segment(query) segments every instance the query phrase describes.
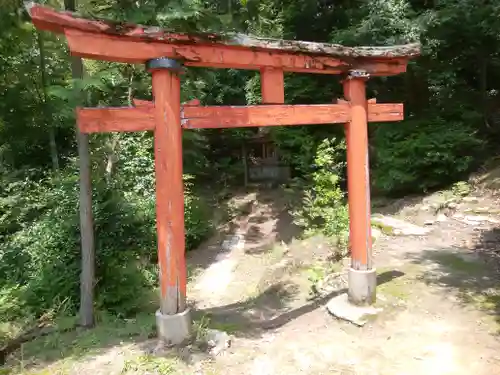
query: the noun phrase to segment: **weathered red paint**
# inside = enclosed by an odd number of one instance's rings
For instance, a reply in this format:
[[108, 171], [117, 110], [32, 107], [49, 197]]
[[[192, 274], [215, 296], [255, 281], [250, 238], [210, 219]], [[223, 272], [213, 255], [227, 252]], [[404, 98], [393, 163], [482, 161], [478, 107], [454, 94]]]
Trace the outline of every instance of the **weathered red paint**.
[[[67, 29], [65, 33], [68, 43], [73, 54], [86, 58], [127, 63], [140, 63], [154, 58], [165, 57], [182, 59], [185, 66], [200, 67], [245, 69], [258, 70], [262, 67], [277, 68], [295, 72], [312, 72], [328, 74], [338, 74], [346, 69], [345, 64], [336, 58], [320, 56], [316, 57], [298, 54], [276, 52], [272, 53], [248, 50], [235, 47], [203, 45], [187, 46], [180, 44], [168, 44], [151, 41], [147, 43], [126, 39], [120, 37], [90, 33], [77, 30]], [[373, 66], [375, 70], [400, 72], [400, 66], [389, 67], [383, 63]]]
[[[151, 107], [153, 106], [153, 102], [152, 101], [137, 99], [133, 99], [133, 103], [135, 107], [142, 107], [147, 106]], [[200, 100], [198, 99], [192, 99], [185, 103], [181, 106], [181, 110], [182, 112], [182, 107], [189, 106], [199, 106], [200, 104]]]
[[180, 115], [180, 77], [175, 73], [164, 69], [152, 70], [152, 81], [154, 101], [155, 137], [154, 151], [155, 155], [156, 190], [156, 206], [158, 242], [158, 253], [160, 269], [161, 301], [161, 310], [163, 314], [173, 314], [184, 311], [186, 302], [186, 279], [184, 215], [182, 149], [182, 133]]
[[[350, 106], [347, 101], [338, 101], [338, 104], [311, 105], [270, 105], [248, 106], [199, 106], [199, 100], [193, 100], [181, 106], [181, 119], [182, 127], [187, 129], [204, 128], [259, 127], [266, 126], [305, 125], [347, 123], [351, 117]], [[155, 122], [152, 101], [134, 99], [135, 107], [111, 108], [77, 108], [78, 126], [83, 133], [110, 132], [151, 131], [155, 129]], [[368, 104], [368, 122], [384, 122], [399, 121], [403, 119], [403, 104]]]
[[350, 121], [346, 123], [347, 165], [348, 200], [349, 205], [351, 266], [357, 270], [371, 270], [371, 247], [372, 243], [371, 236], [370, 203], [369, 169], [368, 148], [368, 104], [366, 96], [365, 78], [350, 78], [344, 81], [344, 94], [351, 107], [351, 116]]
[[194, 66], [218, 68], [252, 69], [277, 68], [284, 71], [331, 74], [338, 74], [353, 69], [363, 69], [374, 75], [392, 75], [404, 72], [409, 58], [416, 54], [416, 49], [411, 46], [403, 50], [408, 54], [381, 49], [376, 54], [361, 49], [358, 53], [347, 47], [334, 48], [336, 55], [324, 51], [333, 47], [318, 43], [308, 51], [306, 42], [296, 43], [278, 43], [272, 40], [261, 40], [254, 38], [248, 43], [249, 36], [243, 36], [241, 40], [213, 34], [193, 35], [168, 32], [158, 29], [123, 23], [118, 25], [100, 20], [85, 19], [68, 12], [59, 12], [47, 7], [35, 4], [27, 7], [33, 22], [38, 29], [65, 34], [72, 53], [81, 57], [125, 63], [143, 63], [154, 58], [165, 57], [182, 60], [186, 66]]
[[343, 105], [328, 104], [326, 105], [268, 105], [248, 106], [194, 107], [184, 108], [183, 119], [183, 123], [186, 128], [214, 128], [237, 127], [250, 127], [292, 125], [322, 124], [343, 123], [349, 120], [349, 106]]
[[284, 103], [285, 98], [284, 91], [284, 73], [282, 69], [270, 68], [263, 68], [260, 73], [261, 77], [261, 89], [262, 103], [271, 104], [280, 104]]
[[154, 130], [155, 126], [154, 107], [154, 105], [137, 108], [128, 107], [118, 108], [77, 108], [76, 113], [77, 123], [81, 132], [86, 133], [109, 132], [124, 132], [147, 131]]

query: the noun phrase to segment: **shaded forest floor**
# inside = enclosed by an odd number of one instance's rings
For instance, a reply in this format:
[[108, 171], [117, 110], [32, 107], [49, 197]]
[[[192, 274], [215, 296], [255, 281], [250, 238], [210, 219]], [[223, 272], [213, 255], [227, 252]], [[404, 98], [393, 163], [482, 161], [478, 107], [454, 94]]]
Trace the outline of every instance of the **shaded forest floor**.
[[[361, 328], [334, 318], [326, 310], [325, 303], [332, 297], [345, 291], [348, 259], [336, 263], [330, 259], [331, 251], [328, 241], [320, 236], [299, 240], [300, 230], [292, 224], [283, 195], [278, 191], [257, 192], [236, 196], [231, 203], [238, 213], [230, 222], [221, 227], [218, 234], [189, 255], [189, 291], [198, 333], [210, 328], [226, 331], [232, 336], [232, 345], [215, 357], [193, 346], [158, 354], [155, 340], [150, 338], [154, 319], [150, 312], [128, 321], [100, 321], [96, 329], [89, 331], [75, 331], [43, 337], [25, 345], [9, 359], [9, 374], [207, 374], [256, 374], [261, 375], [294, 374], [395, 375], [466, 374], [487, 375], [500, 373], [500, 279], [500, 218], [499, 199], [492, 193], [475, 188], [471, 191], [451, 191], [436, 193], [426, 197], [387, 202], [374, 202], [374, 216], [379, 217], [374, 232], [374, 250], [379, 280], [377, 304], [384, 312]], [[387, 217], [402, 220], [386, 222]]]

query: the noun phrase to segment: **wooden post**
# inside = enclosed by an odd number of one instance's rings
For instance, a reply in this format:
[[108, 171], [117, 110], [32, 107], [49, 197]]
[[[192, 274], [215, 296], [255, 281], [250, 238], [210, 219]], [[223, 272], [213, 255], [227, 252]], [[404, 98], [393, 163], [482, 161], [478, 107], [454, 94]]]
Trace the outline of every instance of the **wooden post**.
[[262, 103], [269, 104], [284, 104], [284, 73], [282, 69], [266, 68], [261, 68], [261, 89]]
[[171, 315], [183, 312], [186, 308], [186, 277], [184, 223], [183, 173], [182, 156], [182, 134], [180, 114], [180, 80], [178, 72], [181, 66], [175, 60], [160, 58], [148, 62], [148, 69], [152, 74], [152, 86], [154, 99], [155, 135], [155, 142], [156, 204], [159, 266], [160, 270], [161, 298], [160, 308], [162, 315]]
[[[94, 295], [95, 273], [95, 244], [92, 208], [92, 189], [91, 166], [89, 143], [88, 135], [81, 132], [77, 126], [76, 134], [78, 154], [79, 174], [79, 210], [81, 242], [81, 264], [80, 287], [80, 301], [79, 318], [81, 327], [91, 328], [95, 324], [94, 313]], [[84, 71], [82, 59], [73, 55], [71, 58], [71, 67], [73, 79], [83, 79]], [[76, 0], [65, 0], [64, 5], [66, 10], [73, 11], [76, 9]], [[79, 101], [82, 97], [79, 91], [77, 94]]]
[[350, 233], [351, 269], [349, 275], [349, 299], [356, 304], [369, 304], [375, 301], [376, 273], [372, 266], [371, 219], [369, 177], [368, 138], [368, 103], [366, 97], [366, 82], [368, 75], [363, 71], [352, 71], [344, 82], [344, 96], [350, 103], [351, 120], [346, 124], [348, 197], [350, 222]]

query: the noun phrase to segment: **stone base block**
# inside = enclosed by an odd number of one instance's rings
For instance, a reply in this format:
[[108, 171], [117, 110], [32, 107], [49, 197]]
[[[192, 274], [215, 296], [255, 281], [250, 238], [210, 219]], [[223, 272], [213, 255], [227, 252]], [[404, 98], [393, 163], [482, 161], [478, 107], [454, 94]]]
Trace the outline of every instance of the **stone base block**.
[[350, 268], [348, 272], [348, 298], [351, 303], [355, 305], [364, 306], [373, 304], [376, 300], [377, 273], [375, 268], [368, 270], [357, 270]]
[[376, 308], [372, 306], [360, 306], [352, 304], [349, 300], [348, 294], [344, 293], [331, 299], [326, 306], [329, 312], [334, 316], [340, 319], [348, 321], [358, 326], [362, 326], [366, 324], [369, 320], [373, 318], [383, 310], [380, 308]]
[[163, 315], [159, 309], [155, 314], [157, 327], [158, 337], [165, 345], [180, 345], [190, 338], [192, 322], [191, 318], [190, 309], [186, 309], [184, 312], [172, 315]]

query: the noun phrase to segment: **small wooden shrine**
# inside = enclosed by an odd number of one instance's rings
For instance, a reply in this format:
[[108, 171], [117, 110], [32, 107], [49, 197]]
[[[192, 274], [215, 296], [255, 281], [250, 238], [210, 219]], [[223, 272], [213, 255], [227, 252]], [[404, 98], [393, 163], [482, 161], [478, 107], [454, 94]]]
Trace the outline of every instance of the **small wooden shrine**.
[[269, 133], [269, 128], [260, 128], [253, 137], [246, 141], [242, 148], [242, 158], [244, 158], [245, 180], [245, 185], [256, 183], [257, 184], [263, 184], [274, 185], [286, 182], [290, 177], [290, 167], [284, 161], [281, 155], [279, 148], [275, 143]]

